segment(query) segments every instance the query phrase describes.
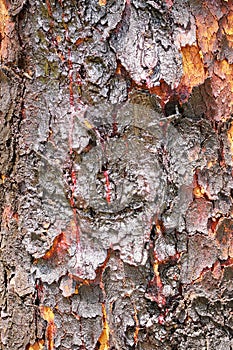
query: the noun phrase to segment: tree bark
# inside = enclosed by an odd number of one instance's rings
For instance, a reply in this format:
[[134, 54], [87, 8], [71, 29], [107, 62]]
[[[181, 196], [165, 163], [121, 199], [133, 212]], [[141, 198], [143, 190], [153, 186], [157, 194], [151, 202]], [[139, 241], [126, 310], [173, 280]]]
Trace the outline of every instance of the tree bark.
[[1, 349], [50, 350], [162, 349], [167, 350], [184, 349], [229, 350], [233, 349], [232, 332], [233, 219], [232, 202], [233, 127], [232, 120], [233, 80], [233, 1], [167, 0], [118, 0], [59, 1], [45, 0], [0, 0], [0, 74], [1, 90], [0, 157], [1, 245], [0, 268]]

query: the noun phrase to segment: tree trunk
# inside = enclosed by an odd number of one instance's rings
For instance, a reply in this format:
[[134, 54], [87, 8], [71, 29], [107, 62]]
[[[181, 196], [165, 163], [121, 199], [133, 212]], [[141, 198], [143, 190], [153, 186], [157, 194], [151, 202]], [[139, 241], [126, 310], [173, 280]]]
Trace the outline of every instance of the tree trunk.
[[0, 79], [1, 83], [0, 146], [1, 253], [0, 266], [1, 349], [50, 350], [162, 349], [167, 350], [182, 349], [233, 350], [232, 288], [233, 231], [232, 204], [233, 125], [231, 119], [233, 95], [233, 0], [201, 0], [87, 0], [33, 0], [0, 0]]

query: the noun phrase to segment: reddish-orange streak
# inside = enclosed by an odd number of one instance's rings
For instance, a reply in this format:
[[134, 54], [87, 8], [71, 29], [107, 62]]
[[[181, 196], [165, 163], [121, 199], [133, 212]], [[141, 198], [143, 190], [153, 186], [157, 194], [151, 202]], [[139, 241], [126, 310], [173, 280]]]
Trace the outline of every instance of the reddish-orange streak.
[[104, 171], [104, 175], [106, 182], [106, 200], [109, 204], [111, 200], [110, 182], [109, 179], [108, 171]]

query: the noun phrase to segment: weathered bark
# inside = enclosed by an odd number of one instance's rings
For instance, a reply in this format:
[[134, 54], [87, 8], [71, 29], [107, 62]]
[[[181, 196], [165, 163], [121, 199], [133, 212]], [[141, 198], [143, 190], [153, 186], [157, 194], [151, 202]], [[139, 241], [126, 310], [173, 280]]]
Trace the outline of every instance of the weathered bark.
[[233, 1], [166, 0], [162, 1], [123, 0], [53, 1], [0, 1], [1, 106], [0, 143], [1, 256], [0, 267], [1, 349], [60, 349], [142, 349], [191, 349], [232, 350], [232, 263], [233, 253], [232, 184], [233, 126], [231, 121], [233, 90]]

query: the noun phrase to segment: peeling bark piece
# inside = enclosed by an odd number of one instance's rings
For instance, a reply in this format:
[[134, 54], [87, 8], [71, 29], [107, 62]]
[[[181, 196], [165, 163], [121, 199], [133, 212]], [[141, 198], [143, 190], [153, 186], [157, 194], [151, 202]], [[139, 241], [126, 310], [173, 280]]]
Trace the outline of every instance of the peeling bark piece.
[[21, 297], [23, 297], [29, 294], [32, 294], [34, 290], [34, 287], [31, 280], [30, 282], [28, 279], [28, 274], [22, 267], [18, 266], [17, 265], [14, 277], [10, 280], [10, 284], [9, 285], [11, 290], [16, 293]]
[[166, 235], [160, 234], [155, 240], [155, 246], [156, 258], [159, 259], [157, 260], [162, 262], [170, 259], [168, 258], [174, 256], [175, 256], [176, 252], [174, 241], [174, 238], [170, 235], [164, 234]]
[[194, 86], [196, 86], [200, 85], [204, 82], [205, 78], [205, 73], [203, 61], [198, 46], [194, 45], [191, 46], [187, 45], [186, 46], [181, 48], [183, 63], [183, 75], [181, 81], [181, 86], [182, 84], [185, 86], [189, 87], [190, 91], [191, 91]]
[[102, 307], [101, 303], [103, 299], [102, 291], [101, 290], [99, 286], [83, 285], [81, 285], [78, 289], [78, 294], [72, 297], [72, 311], [76, 313], [80, 316], [84, 318], [95, 318], [98, 316], [102, 316]]
[[68, 297], [74, 294], [76, 289], [75, 288], [76, 284], [72, 277], [70, 276], [65, 276], [61, 278], [60, 289], [62, 290], [62, 294], [64, 297]]
[[216, 242], [219, 247], [219, 258], [222, 260], [226, 260], [230, 257], [231, 258], [233, 258], [233, 220], [231, 219], [225, 219], [225, 218], [220, 220], [216, 228]]
[[194, 236], [189, 237], [188, 244], [188, 252], [184, 256], [181, 262], [181, 283], [190, 283], [201, 277], [203, 270], [207, 268], [211, 268], [213, 264], [214, 264], [218, 257], [218, 249], [214, 240], [203, 235], [199, 234], [195, 234]]
[[207, 234], [208, 232], [208, 226], [207, 228], [208, 220], [209, 216], [210, 218], [212, 208], [212, 204], [204, 198], [198, 198], [193, 201], [193, 202], [189, 207], [189, 208], [186, 215], [186, 226], [189, 233], [194, 234], [196, 231], [201, 232]]
[[[123, 30], [116, 29], [115, 33], [113, 32], [111, 39], [111, 46], [116, 53], [122, 64], [129, 73], [133, 80], [140, 84], [146, 82], [148, 86], [152, 87], [158, 84], [161, 78], [166, 76], [166, 82], [171, 85], [174, 86], [181, 76], [181, 58], [177, 49], [172, 43], [171, 38], [165, 28], [161, 30], [164, 23], [163, 14], [159, 12], [161, 8], [157, 8], [158, 24], [153, 19], [154, 8], [151, 12], [146, 6], [143, 10], [139, 9], [136, 11], [134, 7], [129, 3], [126, 2], [126, 7], [123, 21], [126, 22]], [[153, 26], [153, 36], [148, 30], [149, 25]], [[161, 40], [162, 45], [157, 45], [158, 40]], [[175, 69], [172, 68], [176, 65]], [[179, 62], [177, 65], [177, 59]]]

